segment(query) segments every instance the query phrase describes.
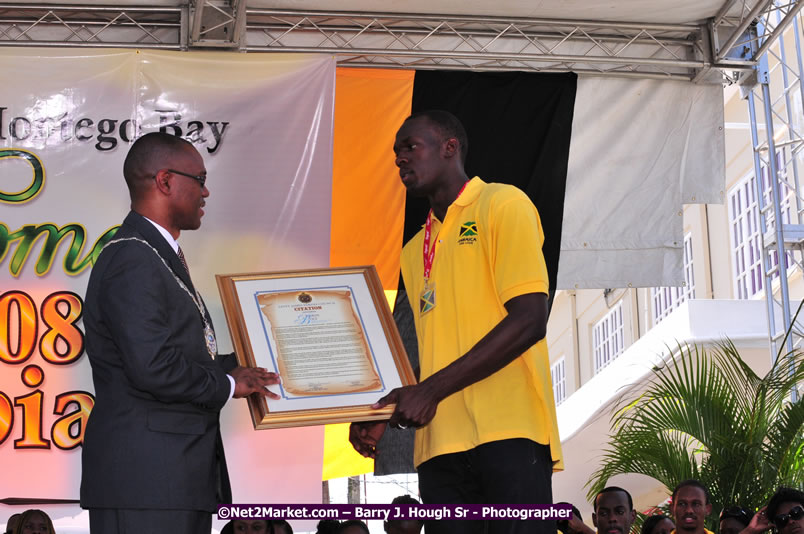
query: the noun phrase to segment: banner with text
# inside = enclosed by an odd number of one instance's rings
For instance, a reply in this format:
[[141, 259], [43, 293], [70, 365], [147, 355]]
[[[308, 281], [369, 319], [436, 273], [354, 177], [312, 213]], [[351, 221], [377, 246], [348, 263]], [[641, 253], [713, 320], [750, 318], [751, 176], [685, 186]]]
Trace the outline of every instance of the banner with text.
[[[329, 261], [335, 61], [330, 55], [239, 55], [220, 53], [181, 53], [131, 50], [50, 50], [30, 48], [0, 52], [0, 70], [7, 74], [0, 89], [0, 471], [0, 497], [77, 498], [80, 479], [80, 449], [85, 423], [94, 401], [90, 367], [83, 347], [82, 305], [91, 264], [129, 210], [128, 194], [122, 175], [122, 164], [131, 142], [142, 134], [160, 130], [187, 138], [205, 158], [210, 194], [201, 230], [183, 233], [180, 239], [199, 291], [207, 298], [223, 351], [232, 350], [213, 275], [223, 273], [326, 267]], [[223, 411], [222, 423], [235, 499], [243, 503], [273, 498], [297, 502], [314, 502], [320, 498], [323, 427], [254, 432], [244, 401], [231, 401]], [[269, 480], [283, 480], [279, 487]]]

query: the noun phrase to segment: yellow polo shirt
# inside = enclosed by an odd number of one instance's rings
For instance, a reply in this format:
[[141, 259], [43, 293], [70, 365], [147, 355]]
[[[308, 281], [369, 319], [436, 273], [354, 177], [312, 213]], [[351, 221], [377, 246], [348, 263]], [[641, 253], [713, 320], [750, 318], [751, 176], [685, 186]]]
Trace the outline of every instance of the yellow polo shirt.
[[[418, 339], [421, 379], [427, 378], [463, 355], [506, 316], [505, 302], [518, 295], [548, 292], [548, 278], [542, 250], [544, 237], [537, 209], [521, 190], [505, 184], [487, 184], [475, 176], [449, 208], [442, 224], [432, 215], [432, 233], [436, 246], [430, 281], [435, 289], [435, 306], [424, 314], [420, 313], [420, 298], [424, 285], [422, 256], [424, 231], [420, 231], [403, 249], [401, 263], [403, 277], [413, 312]], [[414, 462], [416, 466], [438, 455], [469, 450], [484, 443], [511, 438], [526, 438], [550, 446], [555, 470], [563, 469], [546, 343], [543, 339], [505, 367], [492, 375], [446, 398], [439, 404], [435, 418], [416, 432]]]

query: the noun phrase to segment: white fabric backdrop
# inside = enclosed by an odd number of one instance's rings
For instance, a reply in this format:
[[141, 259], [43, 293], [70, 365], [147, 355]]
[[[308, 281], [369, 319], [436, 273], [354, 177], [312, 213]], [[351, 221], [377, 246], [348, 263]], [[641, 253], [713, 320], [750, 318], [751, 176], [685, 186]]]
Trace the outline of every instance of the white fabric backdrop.
[[683, 203], [722, 203], [725, 184], [725, 149], [723, 131], [723, 98], [721, 85], [694, 85], [676, 81], [633, 80], [579, 77], [570, 149], [557, 288], [604, 288], [681, 285], [684, 280], [682, 269], [683, 223], [681, 214]]

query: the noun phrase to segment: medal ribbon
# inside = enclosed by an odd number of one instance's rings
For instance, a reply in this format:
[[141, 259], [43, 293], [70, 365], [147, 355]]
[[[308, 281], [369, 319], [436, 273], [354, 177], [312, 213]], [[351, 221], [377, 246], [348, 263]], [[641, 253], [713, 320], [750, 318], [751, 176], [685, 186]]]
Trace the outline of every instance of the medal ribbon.
[[[434, 258], [436, 241], [434, 239], [431, 247], [432, 221], [433, 211], [431, 208], [426, 219], [423, 247], [423, 259], [425, 288], [429, 280]], [[456, 197], [456, 201], [458, 199], [465, 189], [469, 181], [466, 181]]]

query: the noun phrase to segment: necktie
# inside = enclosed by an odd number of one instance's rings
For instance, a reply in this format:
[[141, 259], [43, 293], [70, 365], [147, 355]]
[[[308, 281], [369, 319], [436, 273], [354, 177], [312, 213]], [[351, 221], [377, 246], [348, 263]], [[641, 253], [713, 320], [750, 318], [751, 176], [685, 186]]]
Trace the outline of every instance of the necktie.
[[179, 246], [178, 249], [177, 254], [180, 260], [180, 261], [188, 275], [189, 276], [191, 275], [190, 274], [186, 259], [182, 250]]

